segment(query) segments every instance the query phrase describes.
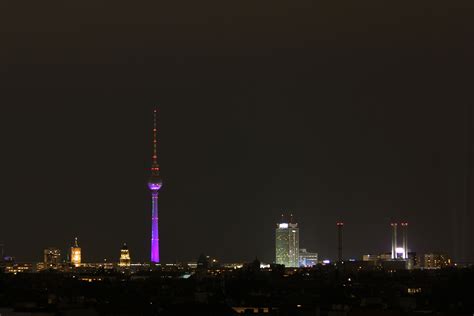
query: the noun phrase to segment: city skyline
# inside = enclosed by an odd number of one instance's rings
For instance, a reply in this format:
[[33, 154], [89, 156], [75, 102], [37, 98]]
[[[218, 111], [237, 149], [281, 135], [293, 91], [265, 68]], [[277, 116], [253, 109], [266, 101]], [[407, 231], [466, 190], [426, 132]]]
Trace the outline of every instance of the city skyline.
[[[307, 259], [314, 263], [316, 258], [318, 258], [318, 253], [308, 252], [306, 248], [300, 247], [299, 240], [299, 228], [291, 213], [288, 221], [282, 213], [281, 220], [277, 222], [274, 236], [275, 238], [275, 257], [269, 263], [273, 263], [283, 265], [287, 267], [309, 267], [304, 263]], [[342, 249], [343, 241], [342, 228], [344, 224], [341, 222], [337, 222], [337, 258], [325, 257], [318, 261], [324, 264], [330, 262], [337, 263], [343, 261], [371, 261], [364, 258], [379, 256], [385, 261], [396, 260], [408, 261], [410, 253], [416, 256], [422, 256], [428, 254], [417, 254], [416, 249], [411, 249], [408, 244], [407, 222], [395, 223], [390, 223], [391, 245], [391, 251], [382, 250], [378, 254], [366, 252], [362, 252], [360, 255], [352, 257], [344, 257]], [[59, 263], [68, 264], [79, 268], [81, 264], [98, 263], [96, 262], [85, 262], [81, 260], [82, 256], [82, 250], [78, 243], [78, 237], [74, 237], [74, 242], [70, 249], [66, 250], [67, 254], [64, 258], [61, 258], [61, 249], [56, 247], [48, 247], [43, 250], [43, 262], [55, 265]], [[156, 239], [151, 238], [150, 260], [136, 261], [137, 264], [166, 264], [171, 262], [160, 262], [159, 257], [159, 245], [157, 248], [155, 243]], [[122, 246], [118, 260], [119, 266], [123, 266], [122, 260], [128, 260], [128, 265], [132, 262], [130, 258], [128, 247], [126, 241]], [[2, 256], [1, 255], [0, 260], [4, 259], [8, 261], [15, 262], [15, 257], [4, 253], [4, 244], [0, 244]], [[156, 212], [152, 206], [152, 237], [156, 226], [154, 221]], [[397, 230], [399, 223], [401, 227], [402, 237], [401, 248], [397, 234]], [[104, 258], [104, 262], [117, 263], [117, 258]], [[442, 253], [436, 251], [427, 253], [433, 255], [445, 255], [450, 256], [450, 254]], [[192, 258], [188, 260], [182, 260], [181, 263], [194, 262], [196, 258]], [[242, 263], [242, 261], [232, 263], [235, 264]], [[465, 262], [456, 262], [462, 265]], [[158, 247], [158, 258], [156, 257]], [[29, 263], [38, 262], [34, 260]], [[224, 262], [229, 264], [232, 262]]]
[[[309, 244], [309, 245], [305, 242], [307, 248], [314, 249], [321, 254], [321, 258], [325, 258], [336, 259], [335, 252], [337, 242], [336, 231], [334, 230], [329, 238], [325, 237], [326, 249], [318, 249], [316, 244]], [[385, 252], [389, 250], [389, 245], [387, 244], [377, 250], [375, 247], [369, 247], [366, 249], [362, 248], [354, 250], [349, 248], [349, 253], [352, 253], [352, 255], [348, 255], [347, 258], [358, 258], [364, 254], [369, 253]], [[182, 255], [180, 260], [193, 260], [195, 254], [180, 254]], [[258, 254], [254, 254], [248, 253], [245, 258], [256, 256], [264, 258], [268, 262], [272, 262], [271, 258], [265, 257]], [[18, 257], [15, 250], [8, 247], [8, 242], [6, 247], [9, 251], [8, 252], [9, 255], [13, 255]], [[426, 251], [433, 249], [435, 251], [440, 250], [428, 244]], [[103, 258], [99, 258], [95, 257], [87, 261], [99, 261]], [[137, 261], [146, 262], [147, 260], [142, 257], [138, 257]], [[61, 246], [59, 242], [54, 243], [49, 243], [56, 247]], [[118, 240], [116, 241], [119, 243], [124, 239], [117, 235]], [[264, 237], [267, 239], [273, 239], [272, 235], [268, 235]], [[114, 256], [110, 257], [104, 256], [103, 257], [109, 260], [114, 259]], [[388, 223], [375, 223], [380, 226], [384, 226]], [[380, 236], [382, 239], [386, 238], [387, 234], [384, 234]], [[442, 248], [440, 252], [447, 252], [451, 254], [451, 252], [446, 251]], [[308, 224], [303, 222], [306, 231]], [[146, 234], [142, 234], [142, 238], [146, 238]], [[219, 252], [211, 254], [219, 256]], [[36, 258], [29, 256], [30, 260], [34, 259]], [[33, 251], [37, 254], [39, 249]], [[267, 223], [270, 225], [274, 225], [274, 223]], [[152, 143], [156, 144], [155, 139]], [[86, 236], [88, 235], [83, 233], [82, 235]], [[156, 157], [155, 153], [152, 157]], [[206, 248], [205, 244], [202, 248]], [[45, 244], [41, 249], [44, 248]], [[21, 255], [19, 258], [22, 259]], [[155, 150], [153, 148], [153, 153]]]
[[300, 244], [323, 257], [338, 258], [336, 222], [344, 221], [344, 258], [355, 258], [362, 254], [390, 251], [390, 222], [409, 222], [409, 247], [420, 253], [437, 252], [450, 254], [457, 262], [472, 257], [472, 189], [465, 184], [472, 176], [472, 162], [468, 161], [467, 107], [471, 102], [469, 83], [474, 64], [471, 31], [474, 22], [467, 13], [451, 4], [432, 4], [428, 11], [422, 4], [394, 8], [384, 3], [377, 4], [377, 12], [361, 3], [347, 5], [305, 3], [274, 3], [271, 10], [262, 3], [219, 4], [206, 10], [198, 3], [190, 3], [187, 11], [175, 3], [132, 6], [114, 2], [114, 16], [98, 2], [64, 3], [64, 16], [33, 3], [35, 15], [16, 3], [9, 4], [9, 10], [19, 12], [0, 19], [2, 29], [8, 30], [0, 50], [0, 100], [2, 107], [0, 130], [0, 184], [1, 240], [7, 253], [22, 261], [40, 260], [46, 247], [56, 247], [64, 252], [78, 235], [84, 262], [117, 258], [117, 248], [126, 241], [134, 261], [150, 261], [150, 192], [148, 186], [152, 139], [150, 114], [158, 104], [161, 177], [165, 185], [160, 191], [160, 261], [167, 262], [196, 259], [203, 252], [227, 262], [250, 261], [257, 257], [265, 263], [274, 259], [274, 228], [281, 212], [292, 212], [300, 226]]

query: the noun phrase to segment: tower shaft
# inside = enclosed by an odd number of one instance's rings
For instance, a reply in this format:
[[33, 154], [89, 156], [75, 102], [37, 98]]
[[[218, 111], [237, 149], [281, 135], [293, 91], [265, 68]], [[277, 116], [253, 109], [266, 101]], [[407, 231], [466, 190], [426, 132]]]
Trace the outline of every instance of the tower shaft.
[[159, 238], [158, 215], [158, 191], [152, 191], [152, 222], [151, 245], [151, 262], [154, 263], [159, 263], [160, 261], [159, 242]]

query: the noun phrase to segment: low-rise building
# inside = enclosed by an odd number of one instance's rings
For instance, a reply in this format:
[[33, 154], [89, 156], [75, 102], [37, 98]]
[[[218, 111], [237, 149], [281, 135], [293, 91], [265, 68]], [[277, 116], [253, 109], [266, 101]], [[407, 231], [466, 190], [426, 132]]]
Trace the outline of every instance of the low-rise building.
[[308, 252], [305, 248], [301, 248], [299, 251], [299, 257], [300, 267], [309, 267], [316, 266], [318, 263], [318, 253], [312, 252]]
[[424, 255], [423, 260], [423, 268], [428, 269], [438, 269], [448, 267], [453, 265], [453, 263], [451, 259], [448, 255], [444, 254], [436, 253], [429, 253]]

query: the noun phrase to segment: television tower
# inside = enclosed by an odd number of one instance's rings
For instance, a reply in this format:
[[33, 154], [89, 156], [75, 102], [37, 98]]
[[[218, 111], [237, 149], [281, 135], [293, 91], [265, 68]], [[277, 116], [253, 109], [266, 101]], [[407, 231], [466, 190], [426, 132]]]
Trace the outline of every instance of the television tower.
[[159, 240], [158, 213], [158, 192], [162, 185], [162, 181], [159, 173], [160, 170], [158, 162], [157, 151], [157, 111], [155, 108], [154, 112], [153, 137], [153, 151], [151, 171], [151, 175], [148, 182], [148, 186], [151, 192], [152, 198], [152, 222], [151, 245], [151, 263], [160, 263]]

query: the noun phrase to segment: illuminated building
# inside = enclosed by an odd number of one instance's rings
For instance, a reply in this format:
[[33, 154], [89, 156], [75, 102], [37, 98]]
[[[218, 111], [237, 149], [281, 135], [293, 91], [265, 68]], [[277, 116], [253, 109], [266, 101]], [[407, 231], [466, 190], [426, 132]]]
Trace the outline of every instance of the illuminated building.
[[275, 233], [276, 260], [276, 264], [281, 264], [286, 266], [284, 267], [299, 267], [299, 229], [297, 223], [292, 223], [291, 219], [289, 223], [284, 222], [282, 223], [278, 223]]
[[305, 249], [303, 248], [299, 250], [299, 258], [300, 266], [303, 267], [311, 267], [317, 265], [318, 261], [318, 254], [316, 253], [309, 252]]
[[131, 261], [129, 250], [126, 244], [127, 243], [124, 243], [121, 249], [120, 257], [119, 262], [119, 266], [122, 267], [130, 267]]
[[78, 244], [78, 238], [76, 237], [75, 239], [74, 246], [70, 248], [70, 255], [71, 265], [72, 263], [75, 267], [79, 267], [81, 264], [81, 249]]
[[5, 266], [5, 273], [10, 273], [14, 274], [21, 273], [30, 272], [34, 272], [33, 264], [31, 263], [12, 263]]
[[386, 261], [391, 260], [392, 257], [391, 253], [383, 253], [379, 255], [378, 254], [378, 259], [382, 261]]
[[159, 240], [158, 211], [158, 192], [162, 186], [162, 181], [160, 175], [160, 168], [158, 163], [157, 148], [157, 111], [155, 108], [154, 113], [153, 138], [153, 151], [151, 171], [151, 175], [148, 182], [148, 186], [151, 192], [152, 196], [152, 221], [151, 244], [151, 263], [160, 263]]
[[424, 254], [424, 258], [423, 267], [427, 269], [438, 269], [447, 267], [452, 266], [452, 260], [445, 254], [432, 253]]
[[422, 288], [417, 287], [419, 288], [407, 288], [407, 294], [417, 294], [422, 293]]
[[52, 268], [57, 267], [61, 262], [61, 254], [59, 249], [51, 247], [49, 248], [44, 249], [44, 258], [43, 262], [45, 266], [45, 267]]
[[362, 256], [362, 261], [367, 262], [377, 262], [379, 259], [377, 255], [370, 254], [366, 254]]
[[392, 240], [391, 259], [394, 260], [407, 260], [409, 259], [408, 254], [408, 245], [407, 236], [408, 224], [407, 222], [403, 222], [399, 225], [401, 225], [402, 233], [402, 247], [398, 247], [397, 231], [398, 225], [397, 223], [391, 223], [392, 229]]

